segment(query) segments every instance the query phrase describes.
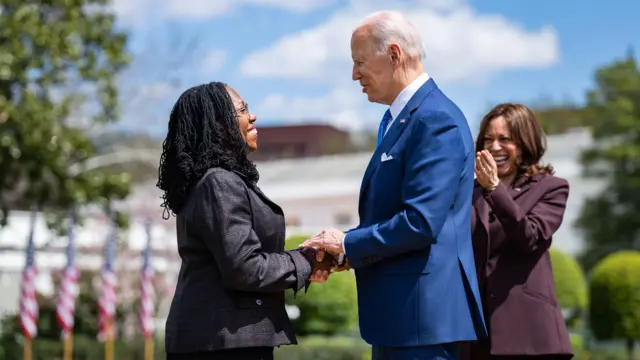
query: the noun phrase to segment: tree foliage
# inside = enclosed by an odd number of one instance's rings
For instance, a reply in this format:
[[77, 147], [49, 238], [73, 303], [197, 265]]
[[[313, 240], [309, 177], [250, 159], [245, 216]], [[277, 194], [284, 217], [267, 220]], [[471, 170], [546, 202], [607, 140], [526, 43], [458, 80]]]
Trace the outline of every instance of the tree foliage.
[[600, 340], [626, 340], [629, 352], [633, 351], [633, 342], [640, 338], [640, 251], [626, 250], [610, 254], [594, 267], [590, 282], [590, 326], [596, 338]]
[[[297, 334], [302, 336], [309, 335], [332, 335], [352, 332], [357, 326], [357, 295], [354, 275], [352, 271], [346, 271], [332, 274], [326, 283], [319, 284], [315, 283], [311, 284], [307, 294], [300, 290], [294, 299], [292, 292], [286, 292], [286, 304], [297, 306], [300, 310], [300, 317], [292, 321]], [[295, 249], [308, 237], [292, 237], [287, 240], [287, 249]]]
[[540, 123], [544, 131], [548, 135], [562, 134], [574, 128], [584, 127], [589, 125], [582, 113], [581, 107], [571, 104], [566, 104], [562, 105], [553, 105], [533, 108], [536, 118]]
[[576, 321], [587, 307], [587, 298], [588, 292], [586, 278], [578, 262], [570, 256], [556, 249], [552, 248], [550, 252], [557, 298], [559, 304], [561, 309], [571, 311], [572, 313], [568, 320], [568, 325], [572, 326], [576, 325]]
[[115, 29], [115, 15], [106, 10], [107, 0], [0, 0], [0, 146], [0, 205], [4, 221], [11, 209], [28, 207], [35, 203], [49, 212], [66, 209], [72, 204], [89, 204], [127, 196], [130, 182], [126, 174], [108, 174], [95, 170], [75, 174], [73, 165], [81, 163], [95, 153], [94, 146], [80, 125], [81, 121], [104, 123], [114, 121], [118, 114], [117, 74], [126, 67], [130, 60], [126, 49], [127, 35]]
[[582, 162], [587, 177], [599, 179], [604, 182], [605, 186], [601, 193], [587, 199], [576, 225], [584, 232], [586, 246], [582, 261], [587, 269], [608, 254], [623, 249], [640, 248], [640, 70], [634, 57], [630, 55], [625, 59], [614, 62], [597, 70], [595, 74], [595, 88], [588, 93], [587, 101], [583, 114], [591, 124], [595, 145], [583, 153]]

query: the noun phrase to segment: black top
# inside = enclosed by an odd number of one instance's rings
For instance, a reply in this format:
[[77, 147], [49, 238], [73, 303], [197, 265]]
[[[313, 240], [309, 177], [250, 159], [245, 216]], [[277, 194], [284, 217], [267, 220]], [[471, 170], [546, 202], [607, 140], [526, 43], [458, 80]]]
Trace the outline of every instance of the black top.
[[267, 347], [297, 343], [290, 321], [285, 310], [284, 293], [285, 289], [292, 289], [296, 292], [307, 285], [312, 271], [313, 254], [307, 250], [284, 251], [285, 241], [285, 224], [282, 209], [266, 197], [256, 185], [246, 182], [238, 173], [219, 168], [215, 168], [208, 171], [193, 189], [186, 204], [177, 216], [177, 231], [178, 251], [182, 260], [178, 281], [166, 325], [165, 343], [166, 351], [172, 353], [193, 352], [246, 347]]

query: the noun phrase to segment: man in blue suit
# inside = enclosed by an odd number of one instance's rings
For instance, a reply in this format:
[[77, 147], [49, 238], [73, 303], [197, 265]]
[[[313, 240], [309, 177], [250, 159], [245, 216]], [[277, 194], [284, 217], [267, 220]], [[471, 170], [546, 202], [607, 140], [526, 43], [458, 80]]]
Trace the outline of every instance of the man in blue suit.
[[[423, 70], [422, 61], [424, 52], [421, 37], [415, 27], [399, 12], [384, 11], [368, 16], [353, 33], [351, 43], [353, 62], [353, 80], [359, 82], [369, 101], [390, 106], [380, 124], [377, 147], [364, 174], [360, 192], [359, 205], [360, 225], [346, 234], [334, 229], [328, 229], [307, 240], [302, 246], [319, 248], [334, 254], [344, 254], [350, 267], [355, 270], [358, 294], [360, 331], [364, 340], [373, 345], [372, 359], [457, 359], [459, 342], [474, 340], [487, 335], [477, 281], [470, 231], [475, 152], [471, 132], [463, 114]], [[312, 280], [323, 281], [328, 274], [315, 274]]]

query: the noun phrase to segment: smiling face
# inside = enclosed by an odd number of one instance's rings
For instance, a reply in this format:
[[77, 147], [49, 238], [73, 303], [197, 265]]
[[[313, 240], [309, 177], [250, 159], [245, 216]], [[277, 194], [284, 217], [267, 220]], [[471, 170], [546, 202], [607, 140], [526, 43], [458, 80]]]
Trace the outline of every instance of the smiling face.
[[255, 115], [249, 112], [247, 104], [233, 88], [227, 86], [227, 91], [231, 98], [237, 114], [240, 133], [245, 141], [250, 151], [254, 151], [257, 150], [258, 144], [258, 134], [257, 129], [254, 123], [257, 119]]
[[497, 165], [498, 177], [502, 179], [515, 176], [518, 170], [518, 163], [521, 152], [512, 137], [507, 122], [502, 115], [491, 120], [488, 124], [485, 131], [483, 140], [483, 149], [489, 151], [493, 157]]
[[376, 103], [389, 105], [393, 102], [395, 98], [393, 82], [394, 80], [394, 68], [390, 60], [389, 54], [380, 53], [376, 51], [368, 27], [365, 26], [358, 29], [353, 33], [351, 41], [351, 51], [354, 64], [352, 71], [352, 80], [359, 82], [362, 87], [362, 92], [367, 93], [368, 101]]

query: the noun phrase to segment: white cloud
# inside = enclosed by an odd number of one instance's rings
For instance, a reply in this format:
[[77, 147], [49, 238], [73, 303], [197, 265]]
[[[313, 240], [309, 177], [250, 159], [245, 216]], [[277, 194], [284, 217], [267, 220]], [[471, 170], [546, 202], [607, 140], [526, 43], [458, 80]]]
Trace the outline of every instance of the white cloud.
[[226, 51], [222, 50], [213, 50], [206, 54], [203, 59], [201, 63], [201, 68], [202, 72], [206, 75], [212, 75], [218, 72], [222, 67], [226, 61], [227, 57]]
[[[327, 85], [333, 90], [327, 95], [319, 98], [284, 98], [282, 94], [270, 95], [258, 108], [270, 116], [281, 118], [298, 117], [327, 119], [348, 128], [353, 128], [352, 117], [366, 106], [365, 98], [358, 89], [351, 88], [351, 72], [350, 35], [364, 15], [383, 8], [393, 8], [404, 12], [422, 33], [427, 56], [425, 66], [428, 73], [441, 83], [481, 82], [502, 71], [519, 69], [547, 67], [558, 61], [560, 54], [558, 39], [554, 29], [548, 26], [531, 32], [502, 16], [481, 14], [473, 10], [465, 0], [414, 0], [410, 3], [397, 1], [390, 6], [389, 1], [371, 0], [352, 0], [349, 6], [335, 13], [324, 23], [284, 37], [270, 46], [248, 55], [240, 64], [240, 72], [247, 77], [272, 78], [311, 81]], [[356, 120], [356, 124], [362, 125], [365, 120]]]
[[191, 20], [204, 20], [227, 14], [232, 11], [244, 5], [249, 5], [280, 9], [291, 12], [299, 13], [308, 12], [333, 3], [337, 0], [211, 0], [112, 0], [111, 6], [116, 12], [120, 21], [128, 27], [137, 27], [146, 25], [151, 19], [156, 18], [186, 21]]
[[300, 13], [307, 12], [336, 3], [337, 0], [294, 0], [296, 1], [288, 0], [234, 0], [234, 3], [244, 3], [250, 5], [258, 5], [260, 6], [277, 8], [292, 12], [296, 12]]
[[[423, 35], [427, 55], [426, 62], [427, 71], [443, 82], [463, 81], [478, 76], [488, 77], [500, 71], [511, 69], [545, 67], [555, 63], [559, 56], [558, 40], [554, 30], [549, 26], [533, 32], [528, 32], [502, 16], [479, 14], [465, 4], [453, 8], [447, 7], [447, 11], [442, 10], [445, 5], [442, 0], [430, 0], [421, 8], [414, 7], [406, 13]], [[377, 9], [358, 6], [353, 6], [335, 14], [323, 24], [283, 38], [272, 46], [250, 54], [240, 65], [241, 72], [246, 76], [296, 78], [335, 81], [336, 76], [349, 78], [351, 64], [349, 43], [352, 30], [366, 14]]]

